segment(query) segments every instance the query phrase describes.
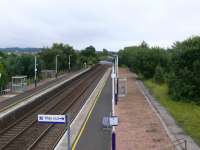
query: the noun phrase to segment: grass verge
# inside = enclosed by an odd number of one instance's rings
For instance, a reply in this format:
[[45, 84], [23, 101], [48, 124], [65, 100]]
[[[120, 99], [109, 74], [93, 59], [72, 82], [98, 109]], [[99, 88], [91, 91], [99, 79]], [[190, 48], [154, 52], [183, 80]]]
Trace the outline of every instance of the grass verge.
[[155, 83], [151, 80], [147, 80], [143, 82], [145, 83], [145, 84], [149, 89], [154, 96], [160, 103], [160, 104], [164, 106], [167, 110], [175, 119], [178, 125], [180, 125], [188, 135], [190, 135], [200, 146], [200, 106], [196, 105], [197, 104], [181, 101], [176, 101], [172, 100], [168, 94], [168, 88], [166, 84], [159, 85]]

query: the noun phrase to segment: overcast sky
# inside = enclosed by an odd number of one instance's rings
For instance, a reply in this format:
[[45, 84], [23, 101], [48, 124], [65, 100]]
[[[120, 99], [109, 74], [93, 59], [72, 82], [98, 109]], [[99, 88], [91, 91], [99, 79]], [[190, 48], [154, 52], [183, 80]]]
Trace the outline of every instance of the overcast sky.
[[22, 47], [37, 47], [50, 46], [54, 42], [60, 42], [67, 43], [73, 46], [77, 49], [82, 49], [89, 45], [93, 45], [99, 50], [105, 48], [116, 51], [124, 47], [137, 44], [144, 40], [152, 46], [158, 46], [167, 47], [171, 46], [174, 41], [182, 40], [193, 35], [199, 35], [200, 31], [200, 0], [0, 0], [0, 47], [11, 47], [15, 46]]

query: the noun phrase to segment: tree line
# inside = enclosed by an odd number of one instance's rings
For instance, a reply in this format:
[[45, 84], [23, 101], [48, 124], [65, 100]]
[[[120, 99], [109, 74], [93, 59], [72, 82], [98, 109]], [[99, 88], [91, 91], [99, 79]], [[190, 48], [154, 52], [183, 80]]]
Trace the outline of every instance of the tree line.
[[108, 55], [108, 51], [105, 49], [102, 51], [96, 51], [95, 47], [91, 46], [89, 46], [82, 50], [76, 50], [71, 46], [67, 44], [59, 43], [54, 43], [51, 47], [47, 47], [41, 48], [41, 50], [37, 53], [33, 54], [29, 53], [24, 54], [14, 53], [8, 53], [0, 51], [0, 87], [4, 89], [5, 87], [11, 79], [12, 76], [19, 75], [27, 75], [29, 79], [30, 78], [34, 77], [34, 58], [36, 55], [37, 59], [37, 74], [39, 79], [41, 76], [41, 70], [55, 70], [55, 64], [56, 54], [58, 58], [58, 71], [61, 70], [66, 71], [68, 70], [69, 60], [69, 55], [70, 57], [70, 66], [72, 70], [76, 70], [82, 68], [84, 64], [91, 65], [95, 64], [96, 63], [100, 60]]
[[168, 86], [170, 96], [175, 100], [191, 100], [196, 102], [200, 102], [200, 36], [194, 36], [182, 41], [178, 41], [173, 44], [172, 48], [166, 49], [158, 47], [149, 47], [147, 43], [143, 41], [140, 45], [136, 46], [129, 47], [125, 47], [124, 49], [119, 51], [119, 62], [121, 65], [125, 65], [131, 69], [129, 70], [136, 72], [140, 78], [145, 79], [151, 79], [158, 84], [166, 83]]

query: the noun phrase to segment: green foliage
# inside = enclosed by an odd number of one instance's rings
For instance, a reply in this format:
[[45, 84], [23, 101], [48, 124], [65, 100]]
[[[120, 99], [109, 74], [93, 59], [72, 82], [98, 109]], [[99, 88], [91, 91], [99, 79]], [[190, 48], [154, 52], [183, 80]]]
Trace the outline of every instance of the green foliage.
[[199, 50], [200, 48], [200, 41], [199, 43], [200, 39], [200, 36], [193, 36], [181, 42], [177, 41], [179, 42], [175, 42], [173, 46], [172, 45], [173, 49], [180, 50], [195, 50], [193, 49]]
[[72, 68], [76, 66], [78, 62], [77, 55], [77, 54], [73, 48], [73, 47], [66, 44], [67, 45], [65, 45], [61, 43], [58, 44], [56, 43], [55, 42], [51, 48], [43, 48], [41, 52], [39, 54], [40, 58], [43, 62], [42, 67], [46, 69], [50, 69], [54, 70], [55, 68], [56, 55], [58, 55], [58, 69], [61, 70], [66, 70], [68, 69], [69, 59], [69, 55], [70, 57], [70, 64]]
[[[8, 78], [11, 78], [12, 76], [19, 75], [27, 75], [29, 77], [33, 77], [34, 75], [34, 56], [31, 54], [27, 54], [17, 55], [13, 54], [9, 56], [8, 56], [6, 60], [5, 61], [6, 71], [8, 75]], [[38, 64], [37, 69], [38, 67], [38, 73], [40, 73], [41, 67], [40, 59], [39, 61], [38, 59]]]
[[154, 81], [159, 84], [164, 83], [164, 72], [161, 66], [159, 65], [158, 65], [155, 70]]
[[111, 55], [107, 49], [103, 49], [103, 51], [100, 51], [96, 52], [98, 60], [108, 60], [108, 56], [110, 56]]
[[0, 59], [6, 58], [6, 54], [4, 52], [0, 51]]
[[45, 48], [43, 48], [41, 52], [39, 54], [40, 59], [43, 61], [42, 66], [42, 68], [52, 70], [56, 69], [55, 68], [55, 61], [56, 55], [62, 54], [61, 53], [61, 51], [57, 49]]
[[86, 47], [85, 50], [82, 50], [81, 53], [83, 56], [88, 57], [96, 57], [96, 51], [94, 47], [92, 46], [88, 46], [90, 47]]
[[18, 57], [17, 58], [17, 63], [16, 65], [18, 66], [16, 72], [17, 75], [27, 75], [29, 77], [33, 77], [34, 73], [34, 56], [32, 55], [24, 54]]
[[119, 51], [119, 63], [127, 65], [132, 71], [134, 71], [139, 74], [140, 73], [143, 77], [148, 79], [154, 77], [156, 66], [160, 65], [161, 67], [166, 68], [167, 68], [168, 64], [168, 55], [166, 51], [165, 50], [158, 47], [152, 48], [148, 48], [147, 44], [144, 41], [141, 45], [141, 46], [128, 47], [124, 48], [124, 50]]
[[156, 98], [167, 110], [175, 119], [179, 126], [183, 127], [184, 131], [188, 134], [199, 144], [200, 144], [200, 128], [199, 124], [200, 124], [199, 118], [200, 110], [200, 106], [195, 104], [195, 103], [183, 101], [174, 101], [170, 96], [168, 93], [168, 88], [167, 84], [163, 84], [161, 85], [155, 84], [152, 80], [149, 80], [145, 81], [145, 84], [150, 90]]
[[85, 63], [85, 62], [90, 65], [97, 63], [98, 59], [96, 52], [96, 49], [92, 46], [88, 46], [90, 47], [87, 47], [83, 50], [82, 50], [80, 54], [81, 56], [81, 64]]
[[0, 75], [1, 73], [0, 78], [0, 86], [1, 88], [5, 86], [7, 82], [7, 77], [5, 68], [3, 64], [1, 62], [0, 64]]
[[4, 88], [8, 82], [9, 81], [10, 81], [12, 76], [19, 75], [27, 75], [29, 79], [30, 78], [34, 76], [35, 59], [34, 61], [35, 54], [37, 57], [37, 74], [40, 78], [40, 75], [41, 69], [50, 69], [55, 70], [55, 67], [56, 55], [58, 55], [58, 71], [63, 71], [68, 69], [69, 67], [69, 55], [70, 57], [70, 69], [75, 70], [79, 69], [84, 66], [83, 65], [84, 61], [85, 62], [90, 65], [97, 63], [101, 56], [105, 57], [109, 54], [107, 50], [105, 49], [101, 52], [97, 53], [94, 47], [92, 46], [87, 47], [83, 50], [79, 52], [80, 51], [77, 51], [71, 46], [67, 44], [58, 43], [54, 43], [50, 48], [46, 47], [42, 48], [40, 53], [34, 54], [25, 54], [15, 53], [17, 54], [12, 53], [6, 54], [6, 52], [1, 52], [0, 50], [0, 71], [1, 75], [0, 82], [0, 86]]
[[[171, 75], [169, 78], [169, 92], [175, 100], [176, 99], [187, 99], [199, 101], [200, 99], [200, 53], [200, 49], [197, 49], [195, 48], [193, 49], [178, 51], [178, 53], [174, 53], [171, 64]], [[199, 39], [199, 43], [200, 45], [200, 41]]]
[[166, 50], [157, 47], [155, 48], [149, 48], [147, 43], [143, 41], [141, 45], [137, 46], [123, 48], [125, 49], [119, 51], [119, 60], [120, 64], [125, 64], [133, 71], [140, 75], [144, 79], [151, 79], [153, 78], [156, 83], [160, 84], [166, 81], [169, 87], [169, 93], [173, 99], [180, 100], [192, 100], [200, 103], [200, 44], [200, 36], [196, 36], [188, 39], [182, 42], [177, 42], [173, 45], [172, 49]]

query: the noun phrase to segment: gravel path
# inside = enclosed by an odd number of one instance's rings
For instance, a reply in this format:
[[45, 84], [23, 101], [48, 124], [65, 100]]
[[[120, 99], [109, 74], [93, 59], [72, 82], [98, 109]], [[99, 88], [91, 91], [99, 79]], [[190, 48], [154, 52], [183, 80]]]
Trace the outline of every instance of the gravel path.
[[119, 98], [119, 102], [115, 109], [116, 111], [116, 115], [119, 116], [119, 124], [117, 128], [116, 127], [117, 141], [117, 149], [120, 150], [173, 150], [173, 145], [171, 142], [160, 121], [145, 99], [144, 95], [140, 92], [138, 85], [136, 84], [136, 80], [134, 74], [129, 72], [128, 70], [120, 68], [119, 71], [119, 76], [122, 77], [127, 77], [128, 96]]

